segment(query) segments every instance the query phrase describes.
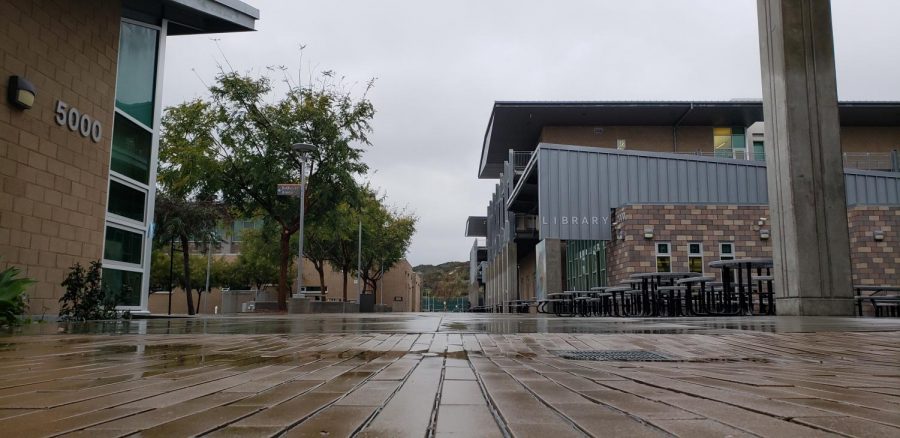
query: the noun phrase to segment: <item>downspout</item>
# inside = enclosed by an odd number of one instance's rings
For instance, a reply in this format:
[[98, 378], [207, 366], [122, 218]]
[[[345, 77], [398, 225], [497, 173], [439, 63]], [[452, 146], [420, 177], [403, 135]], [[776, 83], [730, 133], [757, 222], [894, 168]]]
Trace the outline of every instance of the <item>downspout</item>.
[[673, 127], [673, 152], [678, 152], [677, 134], [677, 130], [680, 125], [687, 116], [694, 108], [693, 102], [691, 102], [689, 107], [681, 116], [676, 122]]

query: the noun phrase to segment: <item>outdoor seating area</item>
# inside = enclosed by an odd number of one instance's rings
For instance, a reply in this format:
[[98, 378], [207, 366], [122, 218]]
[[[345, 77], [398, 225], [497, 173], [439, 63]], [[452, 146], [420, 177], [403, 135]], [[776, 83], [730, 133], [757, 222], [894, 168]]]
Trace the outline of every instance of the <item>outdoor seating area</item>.
[[[616, 285], [590, 288], [590, 290], [573, 290], [548, 294], [545, 300], [508, 300], [503, 305], [474, 307], [469, 311], [495, 313], [530, 313], [533, 307], [537, 313], [551, 314], [561, 317], [701, 317], [775, 315], [776, 309], [772, 258], [743, 258], [713, 261], [708, 264], [709, 269], [720, 272], [719, 277], [693, 272], [656, 272], [636, 273]], [[877, 317], [900, 317], [900, 286], [855, 285], [857, 316], [871, 315]]]

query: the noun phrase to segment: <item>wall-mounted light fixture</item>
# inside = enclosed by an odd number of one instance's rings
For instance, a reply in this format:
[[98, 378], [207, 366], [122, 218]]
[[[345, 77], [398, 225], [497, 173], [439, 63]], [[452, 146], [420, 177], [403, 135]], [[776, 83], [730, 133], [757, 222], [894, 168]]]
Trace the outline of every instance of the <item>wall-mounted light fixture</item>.
[[874, 233], [874, 240], [879, 242], [884, 240], [885, 236], [884, 230], [875, 230]]
[[768, 229], [762, 229], [758, 232], [760, 232], [760, 239], [764, 240], [768, 240], [770, 237], [770, 233]]
[[14, 106], [20, 109], [30, 109], [34, 104], [36, 92], [34, 86], [25, 79], [18, 76], [10, 76], [8, 84], [8, 101]]
[[654, 236], [654, 228], [651, 226], [649, 226], [644, 228], [644, 233], [643, 235], [645, 239], [652, 239]]

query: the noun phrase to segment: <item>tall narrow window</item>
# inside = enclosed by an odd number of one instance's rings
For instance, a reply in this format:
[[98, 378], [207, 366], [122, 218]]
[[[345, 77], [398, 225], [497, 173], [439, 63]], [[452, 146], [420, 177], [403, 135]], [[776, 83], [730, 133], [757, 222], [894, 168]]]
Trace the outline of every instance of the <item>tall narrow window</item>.
[[671, 244], [667, 242], [657, 242], [656, 245], [656, 262], [657, 272], [671, 272]]
[[732, 138], [731, 139], [732, 132], [731, 128], [713, 128], [713, 137], [714, 153], [716, 157], [731, 158], [733, 153]]
[[765, 161], [765, 156], [764, 141], [754, 141], [753, 146], [752, 159], [756, 161]]
[[718, 127], [713, 129], [714, 156], [724, 158], [747, 159], [747, 150], [745, 128], [741, 127]]
[[735, 258], [734, 253], [734, 244], [730, 242], [721, 242], [720, 245], [720, 260], [732, 260]]
[[689, 272], [699, 273], [703, 273], [703, 258], [702, 243], [689, 243], [688, 246], [689, 268]]
[[164, 28], [123, 18], [120, 25], [114, 114], [110, 155], [109, 185], [103, 255], [103, 283], [117, 297], [119, 306], [142, 307], [143, 290], [148, 284], [149, 261], [147, 255], [151, 233], [150, 220], [152, 210], [151, 199], [156, 177], [154, 163], [157, 146], [153, 130], [158, 110], [156, 98], [158, 63], [158, 55]]

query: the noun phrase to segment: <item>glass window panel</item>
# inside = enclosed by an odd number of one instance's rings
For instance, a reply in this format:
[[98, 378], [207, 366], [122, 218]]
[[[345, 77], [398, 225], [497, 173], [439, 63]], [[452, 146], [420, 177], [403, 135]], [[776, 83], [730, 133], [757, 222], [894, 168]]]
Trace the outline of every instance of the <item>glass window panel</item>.
[[109, 268], [103, 268], [102, 275], [102, 283], [106, 287], [107, 291], [117, 298], [117, 304], [124, 306], [139, 306], [141, 303], [141, 294], [142, 274], [139, 272], [126, 271]]
[[158, 30], [130, 23], [124, 22], [121, 24], [116, 92], [116, 107], [125, 112], [147, 126], [152, 128], [154, 103]]
[[108, 211], [114, 214], [138, 221], [143, 222], [145, 217], [144, 214], [146, 194], [143, 191], [137, 190], [115, 181], [111, 181], [108, 206]]
[[656, 261], [657, 267], [657, 272], [671, 272], [671, 261], [670, 257], [657, 257]]
[[119, 261], [127, 263], [141, 264], [143, 237], [141, 233], [136, 233], [113, 227], [107, 226], [104, 255], [104, 259]]
[[152, 141], [151, 133], [145, 130], [121, 115], [116, 113], [114, 123], [111, 166], [111, 170], [140, 182], [147, 184], [149, 180], [149, 176]]
[[719, 127], [721, 128], [713, 128], [714, 133], [713, 131], [714, 136], [731, 136], [732, 132], [731, 128], [723, 128]]
[[689, 268], [690, 272], [699, 273], [703, 273], [703, 266], [702, 257], [689, 257]]
[[765, 157], [764, 142], [760, 141], [753, 141], [753, 159], [759, 161], [765, 161]]
[[701, 250], [701, 245], [698, 243], [693, 243], [689, 245], [689, 253], [693, 255], [700, 254]]
[[657, 244], [657, 250], [658, 254], [668, 254], [669, 252], [669, 244], [667, 243], [661, 243]]

